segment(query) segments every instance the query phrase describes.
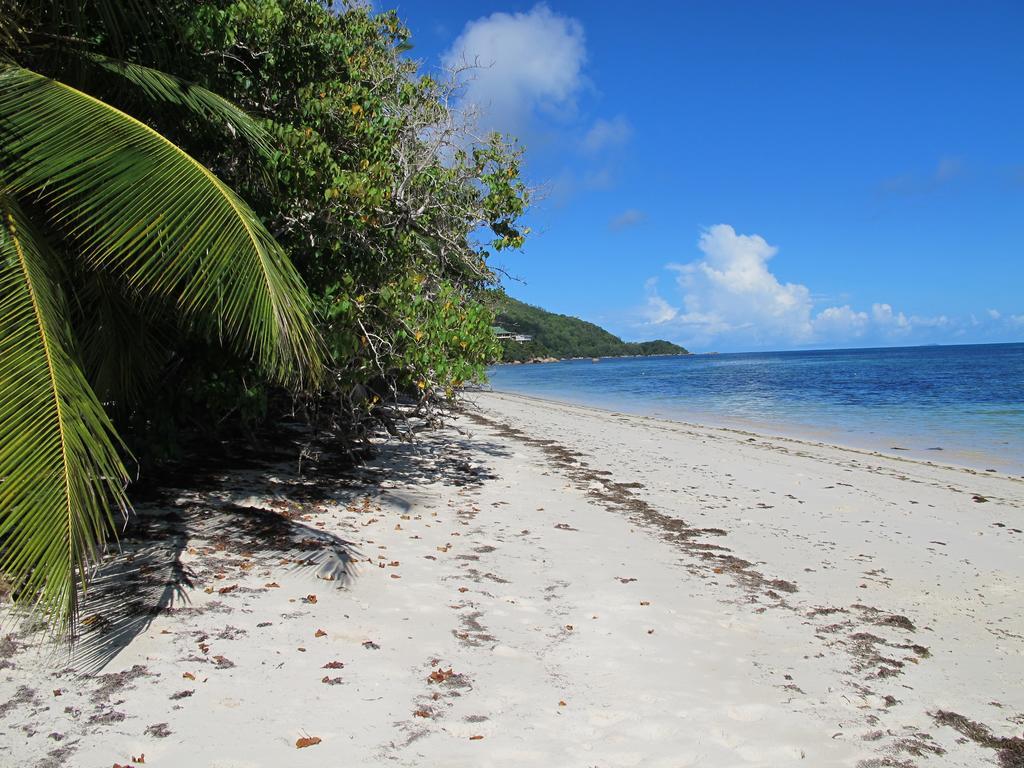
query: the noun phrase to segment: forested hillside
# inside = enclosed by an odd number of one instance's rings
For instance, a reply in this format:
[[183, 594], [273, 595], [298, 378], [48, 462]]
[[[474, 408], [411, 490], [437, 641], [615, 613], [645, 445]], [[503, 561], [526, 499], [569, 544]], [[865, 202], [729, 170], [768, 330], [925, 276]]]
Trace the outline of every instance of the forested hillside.
[[688, 354], [685, 348], [664, 340], [641, 342], [625, 342], [597, 325], [574, 317], [554, 313], [516, 300], [499, 291], [492, 295], [492, 304], [498, 325], [511, 331], [533, 337], [530, 342], [502, 341], [502, 362], [524, 361], [539, 358], [605, 357], [614, 356], [671, 354]]

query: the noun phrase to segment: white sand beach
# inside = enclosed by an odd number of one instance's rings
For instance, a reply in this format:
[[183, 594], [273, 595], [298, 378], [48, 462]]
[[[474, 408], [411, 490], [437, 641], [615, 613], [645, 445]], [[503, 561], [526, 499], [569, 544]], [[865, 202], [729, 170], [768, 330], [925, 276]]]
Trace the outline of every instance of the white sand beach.
[[498, 393], [478, 393], [451, 428], [423, 435], [416, 444], [387, 442], [363, 468], [345, 471], [288, 461], [219, 474], [139, 504], [140, 525], [107, 564], [86, 604], [81, 636], [73, 649], [40, 649], [40, 636], [7, 618], [0, 644], [0, 764], [15, 766], [365, 766], [788, 766], [1021, 766], [1024, 756], [1024, 478], [803, 441], [662, 421]]

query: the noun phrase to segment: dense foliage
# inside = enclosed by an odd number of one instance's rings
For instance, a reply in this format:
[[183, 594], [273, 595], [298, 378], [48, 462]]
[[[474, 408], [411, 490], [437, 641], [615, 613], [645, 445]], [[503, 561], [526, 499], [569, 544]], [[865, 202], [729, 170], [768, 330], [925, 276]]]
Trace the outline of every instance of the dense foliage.
[[67, 627], [76, 614], [78, 590], [105, 539], [115, 531], [114, 509], [127, 510], [125, 450], [115, 423], [119, 416], [141, 415], [133, 396], [171, 361], [169, 351], [148, 328], [162, 326], [181, 337], [230, 348], [269, 382], [287, 386], [320, 379], [322, 346], [312, 322], [311, 300], [290, 260], [256, 215], [229, 186], [153, 127], [161, 98], [144, 98], [134, 116], [105, 98], [120, 86], [164, 88], [164, 99], [191, 111], [205, 123], [253, 128], [241, 111], [210, 92], [195, 87], [189, 92], [169, 76], [139, 68], [129, 71], [113, 56], [124, 52], [123, 26], [108, 33], [106, 51], [93, 44], [93, 25], [117, 17], [109, 3], [93, 4], [91, 18], [80, 5], [43, 2], [0, 6], [0, 274], [0, 570], [20, 601], [35, 606], [58, 627]]
[[392, 11], [374, 16], [362, 8], [328, 10], [309, 0], [182, 3], [186, 43], [192, 59], [189, 75], [264, 119], [278, 147], [268, 163], [242, 163], [223, 149], [194, 148], [250, 199], [295, 261], [316, 299], [332, 361], [331, 413], [335, 424], [352, 429], [367, 411], [389, 421], [389, 411], [374, 404], [405, 395], [428, 409], [451, 397], [461, 384], [482, 377], [484, 364], [494, 355], [490, 313], [477, 299], [494, 278], [487, 265], [488, 251], [521, 247], [525, 233], [516, 224], [527, 203], [527, 190], [519, 178], [519, 153], [496, 134], [477, 142], [448, 106], [454, 84], [418, 74], [416, 62], [403, 56], [410, 35]]
[[406, 53], [410, 36], [395, 14], [326, 6], [315, 0], [131, 0], [0, 0], [0, 467], [0, 570], [24, 603], [39, 605], [61, 627], [75, 617], [77, 590], [104, 541], [116, 528], [110, 509], [127, 508], [127, 478], [179, 449], [182, 437], [201, 431], [209, 445], [296, 408], [352, 440], [382, 424], [397, 435], [410, 427], [396, 413], [430, 419], [497, 354], [492, 313], [480, 300], [494, 279], [486, 263], [491, 251], [521, 246], [526, 232], [517, 224], [529, 197], [519, 177], [519, 152], [500, 136], [477, 139], [450, 108], [454, 84], [421, 74]]
[[494, 292], [489, 300], [500, 326], [510, 331], [531, 336], [532, 340], [526, 343], [503, 339], [500, 359], [504, 362], [524, 361], [539, 358], [608, 357], [638, 355], [687, 354], [687, 350], [668, 341], [626, 342], [594, 324], [569, 316], [557, 314], [518, 301], [501, 292]]

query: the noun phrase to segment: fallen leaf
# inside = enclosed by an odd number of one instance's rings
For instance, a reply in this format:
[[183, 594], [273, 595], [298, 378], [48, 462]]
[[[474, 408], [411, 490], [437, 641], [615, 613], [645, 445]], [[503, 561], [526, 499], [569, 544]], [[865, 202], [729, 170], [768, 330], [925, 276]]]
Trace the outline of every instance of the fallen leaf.
[[574, 627], [572, 626], [574, 625], [569, 624], [565, 625], [565, 629], [568, 631], [573, 631]]
[[145, 764], [145, 757], [144, 752], [137, 757], [133, 756], [131, 761], [141, 764]]
[[321, 743], [321, 738], [317, 737], [302, 737], [296, 740], [296, 748], [304, 748], [316, 745]]
[[392, 574], [391, 573], [390, 578], [395, 579], [401, 579], [401, 576], [397, 574]]
[[309, 594], [304, 598], [305, 602], [312, 604], [317, 604], [317, 596], [314, 594]]
[[469, 737], [469, 740], [480, 740], [484, 738], [482, 735], [475, 735]]
[[457, 589], [460, 593], [464, 593], [470, 590], [467, 589], [469, 588], [463, 587], [461, 587]]
[[336, 677], [332, 678], [328, 676], [324, 676], [321, 681], [322, 683], [330, 685], [337, 685], [342, 683], [342, 677]]
[[265, 588], [280, 588], [280, 586], [276, 581], [274, 582], [269, 582], [265, 584]]
[[337, 661], [330, 661], [321, 668], [328, 669], [341, 669], [345, 666], [343, 662]]
[[196, 679], [195, 675], [189, 672], [186, 672], [181, 675], [185, 679], [194, 680]]
[[439, 669], [434, 670], [428, 677], [428, 682], [438, 683], [442, 683], [454, 675], [453, 669], [450, 666], [447, 670]]
[[567, 706], [567, 704], [564, 700], [560, 700], [558, 704], [562, 707]]
[[315, 637], [318, 638], [326, 636], [327, 634], [324, 630], [320, 629], [317, 629], [315, 633]]
[[414, 712], [413, 714], [415, 717], [428, 718], [431, 716], [430, 712], [427, 710], [422, 710], [422, 709]]
[[640, 605], [643, 606], [648, 606], [650, 605], [650, 601], [640, 601]]
[[228, 594], [238, 589], [238, 584], [234, 584], [229, 586], [218, 589], [218, 593], [223, 595], [224, 594]]

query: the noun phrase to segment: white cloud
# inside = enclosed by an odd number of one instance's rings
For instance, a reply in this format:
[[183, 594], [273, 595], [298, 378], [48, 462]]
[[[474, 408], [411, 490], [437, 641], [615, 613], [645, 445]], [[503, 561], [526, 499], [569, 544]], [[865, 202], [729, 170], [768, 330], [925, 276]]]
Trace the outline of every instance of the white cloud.
[[988, 309], [987, 312], [990, 318], [997, 320], [1001, 318], [1001, 313], [996, 309]]
[[473, 105], [481, 111], [481, 127], [519, 134], [536, 112], [571, 114], [575, 109], [575, 98], [583, 83], [582, 68], [586, 58], [584, 31], [580, 23], [574, 19], [554, 13], [541, 3], [528, 12], [511, 14], [500, 12], [467, 23], [461, 34], [443, 57], [443, 63], [450, 67], [477, 63], [482, 67], [469, 72], [463, 96], [463, 105]]
[[632, 227], [644, 222], [648, 216], [642, 211], [630, 208], [611, 218], [609, 222], [609, 228], [613, 231], [620, 231], [627, 228]]
[[853, 310], [848, 304], [840, 307], [829, 307], [819, 312], [813, 322], [815, 333], [820, 337], [828, 338], [859, 337], [863, 335], [869, 323], [869, 318], [866, 312]]
[[643, 312], [646, 322], [652, 325], [659, 325], [664, 324], [676, 318], [679, 312], [657, 293], [657, 278], [649, 278], [645, 284], [645, 290], [647, 294], [647, 300]]
[[681, 289], [684, 310], [679, 317], [682, 322], [699, 329], [702, 336], [741, 335], [756, 341], [778, 338], [791, 342], [803, 342], [810, 338], [813, 330], [810, 318], [812, 305], [810, 293], [804, 285], [790, 283], [781, 283], [768, 268], [767, 263], [778, 251], [758, 235], [738, 235], [731, 226], [722, 224], [708, 228], [700, 237], [699, 246], [705, 258], [686, 264], [669, 264], [669, 268], [677, 272], [677, 282]]
[[582, 146], [585, 151], [593, 153], [608, 147], [622, 144], [629, 140], [632, 133], [631, 125], [626, 118], [620, 115], [610, 120], [602, 119], [596, 120], [583, 139]]
[[872, 305], [872, 317], [876, 325], [890, 329], [896, 332], [903, 333], [910, 330], [910, 322], [903, 312], [894, 313], [893, 308], [888, 303], [876, 303]]
[[[745, 348], [843, 344], [858, 340], [911, 343], [915, 340], [941, 340], [964, 330], [966, 323], [941, 314], [936, 316], [908, 315], [887, 303], [876, 302], [865, 312], [847, 304], [815, 310], [816, 301], [807, 285], [782, 281], [770, 270], [770, 263], [779, 250], [759, 235], [738, 235], [731, 226], [722, 224], [708, 228], [697, 242], [702, 257], [689, 263], [665, 265], [675, 274], [680, 298], [675, 302], [659, 293], [655, 278], [645, 284], [646, 301], [637, 312], [642, 326], [660, 325], [659, 332], [696, 349], [722, 343], [733, 348]], [[1005, 317], [1003, 322], [1024, 324], [1024, 315]], [[994, 310], [988, 311], [993, 321], [1004, 317]]]

